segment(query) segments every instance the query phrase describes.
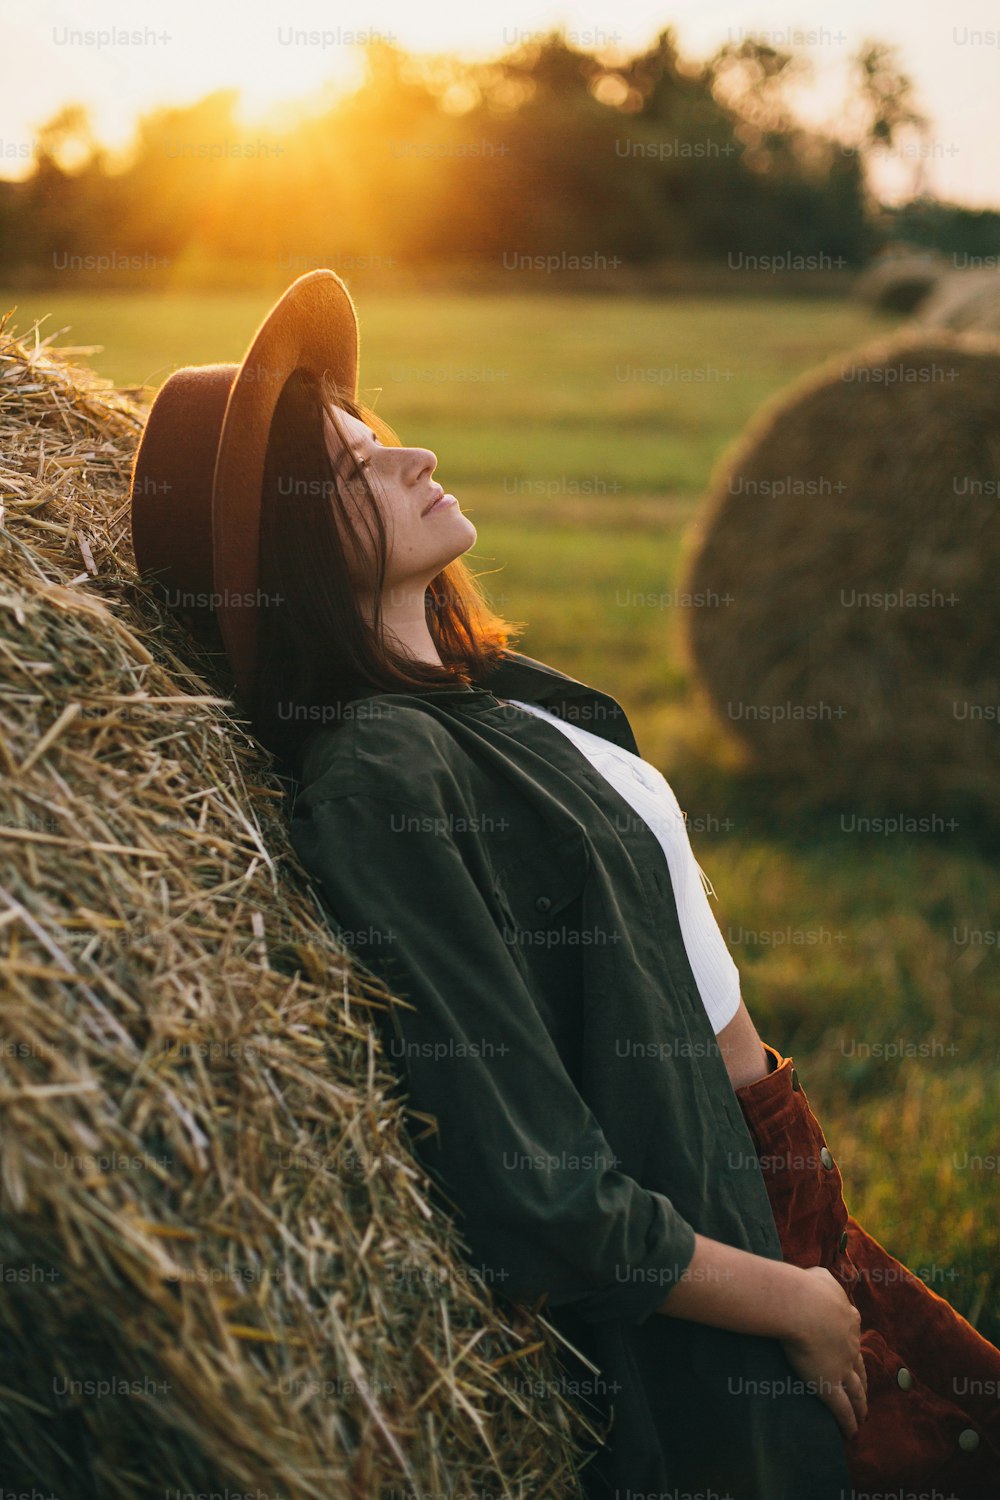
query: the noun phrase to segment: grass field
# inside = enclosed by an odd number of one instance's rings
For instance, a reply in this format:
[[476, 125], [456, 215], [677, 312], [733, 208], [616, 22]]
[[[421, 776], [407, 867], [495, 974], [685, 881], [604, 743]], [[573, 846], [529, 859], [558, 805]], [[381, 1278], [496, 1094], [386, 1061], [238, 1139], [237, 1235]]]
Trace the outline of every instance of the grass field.
[[[500, 612], [527, 625], [519, 647], [615, 694], [629, 711], [643, 753], [666, 773], [688, 813], [694, 851], [715, 886], [717, 915], [743, 976], [743, 993], [764, 1037], [791, 1053], [845, 1177], [847, 1204], [866, 1227], [992, 1338], [1000, 1338], [997, 944], [966, 942], [968, 930], [996, 935], [999, 881], [987, 848], [968, 831], [925, 837], [847, 835], [836, 816], [789, 816], [743, 769], [678, 657], [678, 608], [635, 602], [674, 588], [680, 548], [713, 464], [761, 400], [830, 354], [885, 332], [894, 325], [845, 302], [432, 296], [368, 297], [362, 306], [362, 387], [404, 439], [434, 448], [440, 480], [457, 494], [480, 532], [470, 560]], [[177, 364], [239, 359], [268, 301], [251, 295], [62, 297], [0, 295], [0, 310], [19, 300], [18, 327], [49, 311], [41, 334], [67, 328], [57, 342], [105, 346], [91, 363], [122, 385], [159, 384]]]

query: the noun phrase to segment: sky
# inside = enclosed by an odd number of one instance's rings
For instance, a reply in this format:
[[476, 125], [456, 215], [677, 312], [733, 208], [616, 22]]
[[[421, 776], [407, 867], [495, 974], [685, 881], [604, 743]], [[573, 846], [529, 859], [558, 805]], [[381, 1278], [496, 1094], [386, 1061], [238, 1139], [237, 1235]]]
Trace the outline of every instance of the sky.
[[19, 177], [30, 167], [33, 131], [68, 101], [89, 105], [99, 139], [112, 148], [126, 145], [136, 116], [159, 103], [185, 104], [226, 85], [241, 88], [240, 118], [248, 127], [281, 121], [276, 106], [321, 107], [359, 76], [360, 56], [353, 43], [373, 34], [414, 52], [454, 51], [471, 58], [495, 55], [562, 22], [577, 45], [630, 51], [646, 45], [665, 27], [674, 26], [682, 55], [698, 61], [724, 42], [754, 34], [804, 52], [814, 65], [813, 82], [798, 102], [802, 117], [830, 128], [842, 124], [848, 57], [868, 37], [899, 46], [900, 63], [916, 84], [916, 101], [932, 123], [923, 147], [914, 138], [874, 162], [874, 181], [888, 201], [908, 195], [919, 156], [923, 156], [924, 186], [939, 196], [971, 206], [1000, 208], [1000, 5], [990, 0], [841, 0], [834, 6], [807, 0], [678, 0], [662, 5], [639, 0], [488, 0], [462, 6], [451, 0], [377, 0], [350, 7], [327, 0], [244, 0], [238, 8], [213, 0], [111, 0], [35, 0], [0, 17], [0, 52], [6, 63], [0, 98], [0, 176]]

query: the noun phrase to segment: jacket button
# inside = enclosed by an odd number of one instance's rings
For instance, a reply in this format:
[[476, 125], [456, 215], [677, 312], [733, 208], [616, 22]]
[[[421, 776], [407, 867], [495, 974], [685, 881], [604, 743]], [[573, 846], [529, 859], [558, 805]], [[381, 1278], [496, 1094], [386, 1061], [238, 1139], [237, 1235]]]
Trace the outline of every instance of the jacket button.
[[978, 1432], [971, 1428], [967, 1428], [960, 1433], [958, 1439], [958, 1445], [961, 1450], [965, 1452], [972, 1452], [978, 1447], [980, 1439]]
[[548, 911], [552, 904], [550, 897], [542, 895], [536, 898], [535, 904], [536, 910], [540, 913], [544, 913]]
[[793, 1091], [800, 1091], [800, 1085], [796, 1069], [793, 1067], [791, 1070], [791, 1086]]
[[843, 1253], [847, 1250], [849, 1239], [848, 1233], [845, 1229], [841, 1235], [839, 1245], [840, 1252]]
[[828, 1147], [824, 1145], [820, 1153], [820, 1160], [824, 1168], [828, 1170], [832, 1169], [834, 1162], [832, 1155]]
[[903, 1391], [908, 1390], [912, 1387], [913, 1379], [911, 1372], [905, 1367], [900, 1367], [896, 1375], [897, 1384]]

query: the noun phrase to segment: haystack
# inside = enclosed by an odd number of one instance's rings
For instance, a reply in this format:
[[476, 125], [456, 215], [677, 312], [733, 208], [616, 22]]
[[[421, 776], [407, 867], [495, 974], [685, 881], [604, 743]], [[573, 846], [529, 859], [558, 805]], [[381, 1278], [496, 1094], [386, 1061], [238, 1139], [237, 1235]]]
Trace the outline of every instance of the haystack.
[[575, 1469], [587, 1438], [601, 1434], [564, 1395], [555, 1332], [542, 1317], [506, 1303], [467, 1266], [456, 1222], [436, 1204], [410, 1146], [404, 1097], [378, 1043], [373, 1010], [393, 998], [355, 968], [336, 940], [286, 837], [282, 787], [230, 701], [212, 689], [212, 664], [134, 579], [126, 486], [144, 409], [33, 335], [17, 339], [0, 323], [0, 765], [0, 1098], [3, 1128], [0, 1173], [0, 1475], [4, 1486], [75, 1500], [128, 1500], [215, 1491], [302, 1500], [368, 1500], [391, 1493], [576, 1496]]
[[921, 326], [930, 329], [947, 329], [961, 331], [978, 331], [1000, 336], [1000, 269], [984, 268], [954, 270], [941, 279], [931, 294], [918, 310], [918, 320]]
[[1000, 758], [997, 741], [1000, 706], [1000, 504], [1000, 340], [958, 335], [919, 336], [907, 332], [834, 358], [769, 403], [719, 463], [699, 521], [686, 540], [683, 586], [699, 604], [686, 613], [685, 649], [718, 717], [743, 748], [749, 763], [812, 798], [857, 808], [947, 817], [958, 802], [1000, 814]]
[[947, 260], [936, 251], [920, 251], [908, 248], [900, 251], [884, 253], [870, 263], [858, 276], [854, 284], [854, 294], [875, 309], [886, 312], [911, 313], [923, 304], [947, 270]]

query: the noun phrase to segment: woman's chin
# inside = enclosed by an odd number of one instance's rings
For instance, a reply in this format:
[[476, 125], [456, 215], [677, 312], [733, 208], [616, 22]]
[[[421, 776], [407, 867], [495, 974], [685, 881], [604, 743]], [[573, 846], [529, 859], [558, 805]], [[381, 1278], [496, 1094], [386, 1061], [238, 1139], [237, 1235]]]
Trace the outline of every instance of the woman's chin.
[[[460, 556], [476, 543], [478, 534], [475, 526], [468, 518], [459, 512], [454, 518], [453, 525], [457, 541], [453, 544], [455, 549], [451, 560]], [[460, 540], [464, 534], [465, 540], [460, 545]]]

